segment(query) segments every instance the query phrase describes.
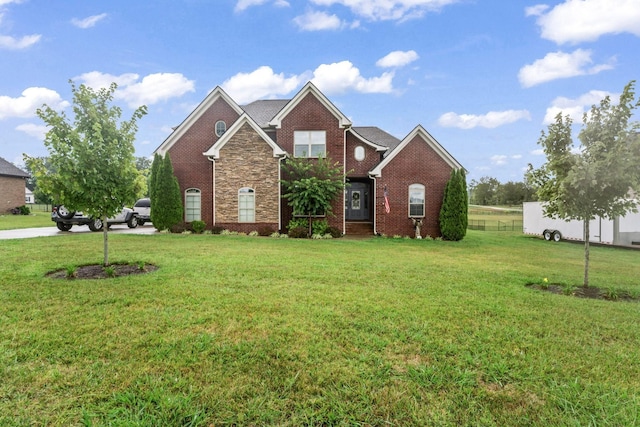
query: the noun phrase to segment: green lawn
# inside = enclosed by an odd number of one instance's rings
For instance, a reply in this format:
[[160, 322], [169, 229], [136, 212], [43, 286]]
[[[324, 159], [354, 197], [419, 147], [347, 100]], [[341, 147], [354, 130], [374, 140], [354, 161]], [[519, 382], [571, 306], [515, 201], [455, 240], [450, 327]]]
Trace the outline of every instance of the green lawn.
[[55, 226], [55, 223], [51, 219], [51, 212], [38, 211], [34, 210], [28, 215], [14, 215], [7, 213], [0, 214], [0, 230], [19, 229], [37, 227], [48, 227]]
[[[347, 240], [304, 240], [204, 235], [110, 235], [110, 260], [153, 263], [160, 269], [150, 274], [102, 280], [54, 280], [43, 277], [48, 271], [102, 260], [102, 235], [92, 233], [1, 242], [0, 254], [0, 425], [191, 426], [234, 425], [380, 425], [495, 426], [639, 425], [640, 416], [640, 303], [582, 299], [535, 291], [523, 286], [528, 282], [582, 283], [582, 246], [568, 243], [553, 243], [511, 232], [495, 233], [473, 231], [461, 242], [391, 239]], [[640, 251], [593, 247], [591, 284], [640, 293]]]

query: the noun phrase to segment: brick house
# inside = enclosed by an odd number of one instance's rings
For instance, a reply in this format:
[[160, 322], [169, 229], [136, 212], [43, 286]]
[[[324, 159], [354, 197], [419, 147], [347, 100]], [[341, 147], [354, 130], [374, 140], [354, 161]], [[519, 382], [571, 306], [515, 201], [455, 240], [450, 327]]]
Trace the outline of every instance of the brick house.
[[313, 158], [324, 155], [339, 163], [347, 173], [344, 177], [349, 184], [342, 197], [334, 202], [333, 215], [327, 218], [329, 224], [349, 234], [415, 235], [414, 219], [422, 219], [421, 236], [440, 236], [438, 219], [445, 187], [452, 170], [463, 168], [420, 124], [401, 141], [376, 127], [357, 127], [309, 81], [291, 100], [260, 100], [241, 107], [219, 87], [213, 90], [154, 152], [162, 155], [169, 154], [184, 198], [185, 221], [204, 220], [209, 227], [218, 226], [228, 229], [248, 232], [262, 228], [285, 231], [292, 214], [291, 209], [282, 198], [280, 183], [282, 162], [289, 156]]
[[0, 212], [7, 212], [14, 208], [25, 205], [25, 196], [26, 180], [30, 175], [4, 159], [0, 157]]

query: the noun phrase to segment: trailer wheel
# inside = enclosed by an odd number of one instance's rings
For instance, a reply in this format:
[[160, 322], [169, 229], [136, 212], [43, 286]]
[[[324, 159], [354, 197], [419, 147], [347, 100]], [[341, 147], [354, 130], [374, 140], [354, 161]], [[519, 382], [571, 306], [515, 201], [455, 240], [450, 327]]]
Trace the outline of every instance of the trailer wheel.
[[554, 231], [552, 236], [554, 241], [557, 242], [559, 242], [562, 238], [562, 236], [560, 232], [558, 231]]
[[544, 230], [543, 232], [543, 236], [546, 241], [550, 241], [551, 240], [553, 235], [553, 231], [551, 230]]

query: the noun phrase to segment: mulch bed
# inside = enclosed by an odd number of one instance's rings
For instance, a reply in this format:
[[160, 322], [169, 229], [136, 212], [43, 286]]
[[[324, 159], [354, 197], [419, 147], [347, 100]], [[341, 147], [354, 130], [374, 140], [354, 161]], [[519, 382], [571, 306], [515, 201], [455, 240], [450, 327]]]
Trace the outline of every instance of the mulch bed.
[[612, 291], [608, 289], [603, 289], [591, 286], [587, 288], [581, 286], [568, 288], [564, 285], [556, 284], [541, 285], [539, 284], [529, 283], [524, 286], [540, 291], [563, 295], [592, 299], [615, 301], [621, 301], [638, 302], [640, 299], [632, 295], [625, 291], [620, 290]]
[[78, 266], [71, 275], [68, 269], [60, 269], [47, 273], [46, 277], [57, 279], [66, 279], [70, 280], [77, 279], [103, 279], [150, 273], [157, 270], [157, 266], [150, 264], [145, 264], [141, 267], [136, 264], [111, 264], [107, 269], [101, 264], [88, 265]]

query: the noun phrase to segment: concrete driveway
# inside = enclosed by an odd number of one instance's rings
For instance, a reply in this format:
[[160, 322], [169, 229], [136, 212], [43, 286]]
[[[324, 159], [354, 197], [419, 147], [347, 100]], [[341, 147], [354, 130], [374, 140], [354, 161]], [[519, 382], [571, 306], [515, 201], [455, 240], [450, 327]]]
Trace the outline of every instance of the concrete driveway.
[[[92, 233], [87, 226], [73, 226], [72, 230], [65, 232], [61, 231], [56, 227], [45, 227], [21, 229], [9, 230], [0, 231], [0, 240], [53, 236], [74, 234], [87, 233]], [[154, 227], [150, 224], [131, 229], [126, 226], [126, 225], [112, 225], [109, 231], [109, 234], [153, 234], [157, 233]], [[95, 234], [102, 234], [102, 232], [95, 232]]]

